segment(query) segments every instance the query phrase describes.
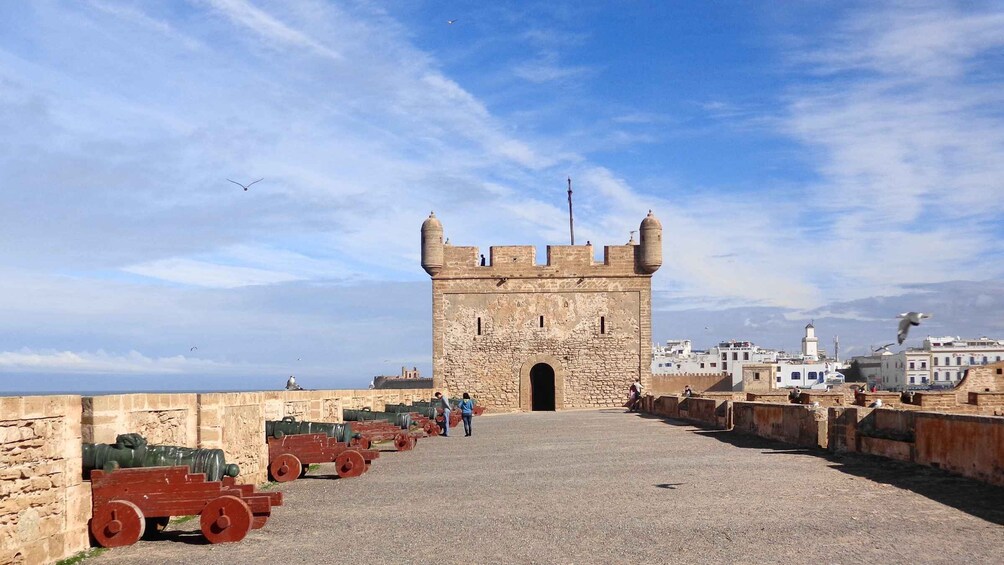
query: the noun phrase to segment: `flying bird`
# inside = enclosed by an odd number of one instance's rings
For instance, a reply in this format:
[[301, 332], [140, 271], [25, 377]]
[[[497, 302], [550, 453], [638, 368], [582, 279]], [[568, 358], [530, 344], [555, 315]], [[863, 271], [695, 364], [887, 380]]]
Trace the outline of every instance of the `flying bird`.
[[907, 312], [899, 315], [900, 321], [898, 325], [898, 343], [902, 344], [907, 337], [910, 326], [918, 326], [923, 318], [931, 318], [930, 314], [914, 312]]
[[190, 349], [190, 351], [194, 351], [198, 350], [198, 347], [196, 346], [192, 346]]
[[458, 20], [454, 19], [451, 19], [453, 20], [448, 20], [447, 23], [451, 25], [455, 23]]
[[885, 350], [890, 347], [896, 344], [892, 343], [888, 343], [890, 344], [883, 345], [872, 350], [874, 352]]
[[248, 191], [249, 187], [263, 180], [263, 178], [261, 178], [255, 181], [254, 181], [247, 185], [244, 185], [238, 182], [234, 181], [230, 179], [225, 179], [232, 183], [242, 187], [244, 191]]

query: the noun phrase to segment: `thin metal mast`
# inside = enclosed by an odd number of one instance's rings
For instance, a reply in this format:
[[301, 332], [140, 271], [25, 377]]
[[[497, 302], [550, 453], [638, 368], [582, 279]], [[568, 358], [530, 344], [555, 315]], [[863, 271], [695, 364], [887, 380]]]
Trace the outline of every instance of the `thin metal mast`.
[[575, 246], [574, 239], [573, 214], [572, 205], [572, 192], [571, 181], [570, 176], [567, 180], [568, 184], [568, 190], [569, 220], [570, 235], [571, 245]]

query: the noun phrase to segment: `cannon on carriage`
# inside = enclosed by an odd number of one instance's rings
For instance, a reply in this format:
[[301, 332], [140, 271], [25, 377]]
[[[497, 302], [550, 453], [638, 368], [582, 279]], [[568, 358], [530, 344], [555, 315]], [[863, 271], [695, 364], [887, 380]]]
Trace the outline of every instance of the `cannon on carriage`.
[[145, 439], [137, 434], [118, 435], [115, 444], [83, 444], [83, 467], [85, 478], [90, 479], [92, 494], [92, 514], [90, 530], [96, 541], [104, 547], [119, 547], [133, 544], [142, 537], [151, 536], [163, 530], [172, 516], [199, 515], [202, 534], [212, 543], [241, 541], [250, 530], [263, 527], [271, 513], [271, 508], [282, 504], [282, 492], [261, 493], [251, 485], [237, 485], [234, 478], [239, 474], [238, 465], [226, 464], [222, 450], [148, 445]]
[[269, 452], [269, 475], [278, 482], [287, 482], [305, 475], [310, 464], [335, 462], [337, 475], [342, 478], [356, 477], [367, 471], [373, 460], [379, 456], [378, 451], [350, 445], [353, 440], [359, 439], [350, 424], [306, 422], [297, 420], [291, 416], [278, 421], [266, 421], [266, 440]]

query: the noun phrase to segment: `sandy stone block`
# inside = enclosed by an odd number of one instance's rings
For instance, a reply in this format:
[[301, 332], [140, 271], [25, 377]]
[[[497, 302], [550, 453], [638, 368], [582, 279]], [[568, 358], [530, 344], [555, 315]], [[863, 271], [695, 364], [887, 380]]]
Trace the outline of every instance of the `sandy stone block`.
[[23, 397], [0, 397], [0, 419], [7, 420], [12, 420], [21, 419], [23, 414], [22, 409]]

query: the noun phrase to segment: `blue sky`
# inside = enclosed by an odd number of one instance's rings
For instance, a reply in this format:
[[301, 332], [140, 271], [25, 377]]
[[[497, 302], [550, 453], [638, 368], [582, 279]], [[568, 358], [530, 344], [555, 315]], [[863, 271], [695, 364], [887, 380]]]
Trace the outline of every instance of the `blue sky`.
[[[1004, 223], [1004, 10], [999, 3], [787, 3], [495, 2], [489, 3], [265, 1], [121, 2], [95, 1], [4, 3], [0, 10], [0, 390], [91, 390], [273, 387], [291, 373], [309, 388], [360, 386], [405, 364], [430, 372], [430, 283], [418, 263], [418, 228], [433, 208], [453, 243], [481, 246], [516, 244], [560, 244], [567, 240], [564, 178], [573, 177], [577, 237], [599, 245], [624, 243], [650, 208], [665, 225], [665, 265], [654, 277], [655, 339], [690, 337], [701, 347], [725, 339], [749, 339], [770, 347], [797, 348], [804, 324], [812, 318], [824, 343], [839, 335], [844, 354], [859, 354], [892, 336], [897, 312], [925, 308], [936, 315], [907, 345], [927, 335], [1004, 335]], [[246, 192], [225, 180], [248, 181], [266, 178]]]

